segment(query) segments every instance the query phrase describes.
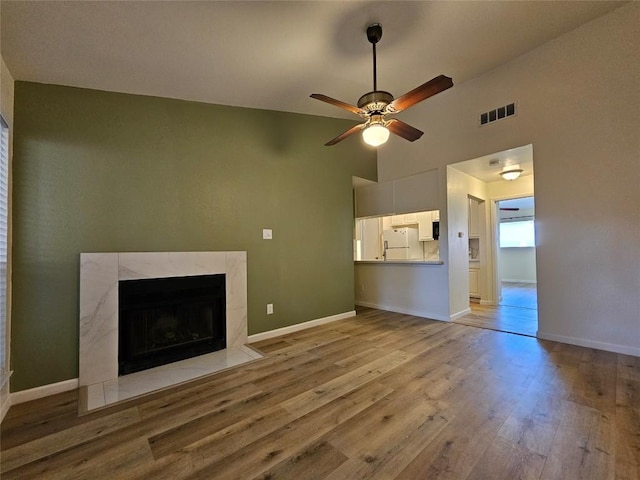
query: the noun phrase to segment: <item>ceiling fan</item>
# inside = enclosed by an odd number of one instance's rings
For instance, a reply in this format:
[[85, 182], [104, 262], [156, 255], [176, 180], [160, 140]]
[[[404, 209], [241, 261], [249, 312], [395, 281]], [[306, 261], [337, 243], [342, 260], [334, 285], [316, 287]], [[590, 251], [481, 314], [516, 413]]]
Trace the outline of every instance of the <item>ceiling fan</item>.
[[453, 82], [451, 78], [444, 75], [440, 75], [425, 83], [396, 99], [389, 92], [377, 90], [376, 57], [376, 45], [382, 37], [382, 28], [380, 24], [372, 24], [367, 29], [367, 38], [373, 48], [373, 91], [364, 94], [358, 101], [356, 106], [335, 99], [322, 94], [311, 94], [312, 98], [331, 104], [360, 116], [365, 119], [365, 123], [357, 124], [325, 144], [327, 146], [331, 146], [362, 130], [364, 142], [372, 146], [378, 146], [386, 142], [391, 132], [409, 141], [413, 142], [422, 136], [423, 132], [395, 118], [385, 119], [386, 116], [396, 114], [420, 102], [453, 86]]

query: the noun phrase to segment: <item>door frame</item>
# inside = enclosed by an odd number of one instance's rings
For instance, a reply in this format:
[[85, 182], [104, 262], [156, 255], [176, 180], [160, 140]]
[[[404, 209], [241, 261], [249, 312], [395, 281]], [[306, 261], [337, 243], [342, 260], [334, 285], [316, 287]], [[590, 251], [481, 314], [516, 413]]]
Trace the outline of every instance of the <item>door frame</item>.
[[[493, 292], [489, 292], [491, 301], [495, 302], [494, 305], [498, 306], [502, 300], [502, 287], [499, 272], [500, 272], [499, 237], [499, 201], [533, 197], [535, 203], [535, 193], [528, 193], [526, 194], [510, 195], [494, 197], [490, 198], [490, 226], [488, 234], [490, 242], [491, 248], [489, 253], [491, 257], [490, 268], [488, 273], [490, 280], [488, 285], [493, 288]], [[535, 245], [536, 255], [537, 258], [537, 245]], [[535, 214], [534, 216], [534, 230], [535, 228]], [[538, 273], [536, 264], [536, 278]]]

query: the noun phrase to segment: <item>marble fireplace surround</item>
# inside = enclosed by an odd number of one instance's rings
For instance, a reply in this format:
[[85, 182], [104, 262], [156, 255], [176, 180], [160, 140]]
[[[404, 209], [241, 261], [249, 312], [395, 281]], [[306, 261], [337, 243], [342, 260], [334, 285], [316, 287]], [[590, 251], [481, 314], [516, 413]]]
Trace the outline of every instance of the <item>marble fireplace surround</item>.
[[[168, 252], [80, 253], [80, 313], [79, 336], [79, 385], [88, 397], [86, 409], [96, 408], [143, 393], [191, 379], [190, 375], [207, 374], [202, 369], [203, 361], [219, 365], [215, 370], [234, 365], [255, 359], [262, 356], [246, 346], [247, 340], [247, 257], [244, 251], [227, 252]], [[167, 366], [158, 367], [118, 378], [118, 281], [124, 280], [188, 276], [208, 274], [225, 274], [226, 287], [227, 349], [195, 358], [195, 363], [189, 359], [173, 364], [173, 371], [167, 370]], [[166, 384], [141, 388], [140, 384], [148, 384], [154, 374]], [[176, 375], [176, 371], [192, 371], [186, 378]]]

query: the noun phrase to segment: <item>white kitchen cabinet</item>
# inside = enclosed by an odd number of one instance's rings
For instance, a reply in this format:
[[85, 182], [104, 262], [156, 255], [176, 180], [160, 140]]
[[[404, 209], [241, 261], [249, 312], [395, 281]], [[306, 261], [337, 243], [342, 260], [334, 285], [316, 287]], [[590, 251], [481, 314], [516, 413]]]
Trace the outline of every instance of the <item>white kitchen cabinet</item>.
[[[391, 181], [372, 184], [355, 188], [355, 218], [389, 215], [395, 212], [415, 212], [430, 209], [438, 205], [438, 186], [439, 180], [438, 169]], [[403, 217], [402, 224], [406, 225], [408, 221], [415, 225], [418, 220]]]
[[359, 218], [364, 217], [381, 216], [379, 215], [389, 214], [394, 212], [393, 197], [393, 185], [392, 182], [378, 183], [355, 188], [355, 217]]
[[469, 297], [480, 298], [479, 288], [479, 284], [480, 268], [469, 267]]
[[394, 186], [393, 195], [394, 212], [411, 212], [431, 210], [433, 207], [438, 205], [439, 193], [439, 177], [438, 170], [434, 169], [429, 171], [398, 179], [393, 181]]
[[416, 213], [411, 213], [413, 214], [393, 215], [391, 223], [393, 227], [405, 226], [418, 224], [418, 219]]
[[416, 214], [418, 222], [419, 238], [420, 241], [433, 241], [433, 222], [439, 221], [439, 210], [434, 210], [432, 211], [424, 212], [420, 212]]
[[417, 215], [418, 224], [419, 240], [422, 241], [430, 241], [434, 240], [433, 235], [433, 229], [432, 224], [433, 212], [430, 211], [426, 212], [419, 212]]
[[469, 204], [468, 213], [469, 221], [468, 230], [469, 228], [468, 234], [469, 238], [476, 238], [480, 237], [480, 230], [479, 207], [479, 203], [476, 199], [470, 198], [468, 200]]
[[381, 222], [379, 218], [366, 218], [361, 220], [361, 236], [362, 260], [380, 260], [382, 255], [381, 236], [381, 229], [380, 231]]
[[411, 214], [406, 214], [404, 215], [404, 219], [405, 225], [414, 225], [418, 223], [417, 217], [417, 213], [409, 213]]

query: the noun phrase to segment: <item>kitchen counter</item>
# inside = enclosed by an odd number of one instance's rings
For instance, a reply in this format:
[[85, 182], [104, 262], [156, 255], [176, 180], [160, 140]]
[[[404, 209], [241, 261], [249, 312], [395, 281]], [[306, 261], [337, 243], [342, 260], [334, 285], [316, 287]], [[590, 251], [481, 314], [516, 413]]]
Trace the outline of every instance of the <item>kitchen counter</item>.
[[448, 273], [445, 263], [440, 259], [435, 260], [390, 260], [386, 261], [378, 260], [354, 261], [354, 304], [377, 309], [398, 312], [436, 320], [450, 321], [448, 287]]
[[444, 261], [440, 260], [383, 260], [362, 260], [360, 261], [355, 261], [354, 264], [369, 264], [392, 265], [444, 265]]

